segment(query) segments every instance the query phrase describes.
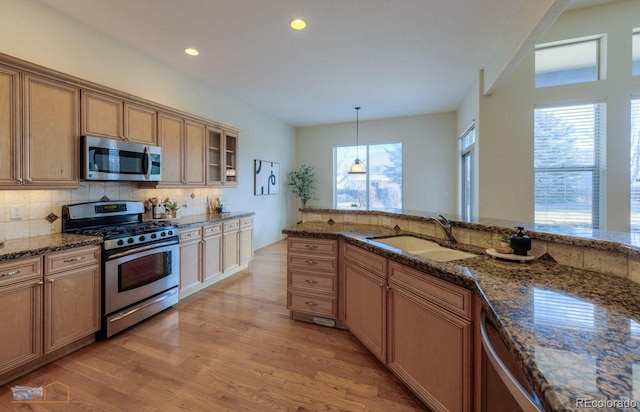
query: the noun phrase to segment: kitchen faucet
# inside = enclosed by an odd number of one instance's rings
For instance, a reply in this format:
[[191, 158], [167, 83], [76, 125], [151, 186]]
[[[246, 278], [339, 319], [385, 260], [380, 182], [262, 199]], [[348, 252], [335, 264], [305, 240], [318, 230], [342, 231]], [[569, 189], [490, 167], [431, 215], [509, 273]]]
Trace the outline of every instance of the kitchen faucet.
[[446, 236], [445, 243], [448, 244], [453, 244], [457, 242], [452, 233], [452, 227], [451, 223], [447, 218], [442, 215], [439, 215], [438, 218], [432, 216], [431, 219], [435, 222], [441, 227], [444, 232]]

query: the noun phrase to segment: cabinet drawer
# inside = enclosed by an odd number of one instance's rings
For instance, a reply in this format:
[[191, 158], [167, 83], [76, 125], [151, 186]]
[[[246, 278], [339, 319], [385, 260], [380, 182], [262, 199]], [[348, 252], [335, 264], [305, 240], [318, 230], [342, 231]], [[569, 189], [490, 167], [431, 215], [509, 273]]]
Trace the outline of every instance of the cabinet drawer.
[[77, 248], [62, 252], [52, 254], [45, 256], [45, 275], [48, 275], [87, 265], [100, 263], [100, 247], [96, 246], [90, 246], [92, 247]]
[[21, 281], [26, 280], [31, 276], [35, 277], [42, 276], [41, 267], [42, 257], [34, 257], [36, 258], [19, 259], [10, 261], [0, 264], [0, 286], [2, 286]]
[[328, 317], [335, 318], [337, 311], [337, 306], [335, 298], [319, 296], [312, 294], [301, 293], [296, 291], [297, 292], [288, 292], [288, 309], [299, 312], [320, 315]]
[[293, 237], [288, 238], [288, 247], [289, 253], [303, 252], [308, 254], [309, 252], [326, 253], [336, 254], [337, 250], [337, 242], [336, 240]]
[[196, 240], [200, 240], [202, 232], [202, 227], [198, 227], [198, 228], [189, 229], [185, 230], [181, 230], [179, 234], [179, 240], [181, 243]]
[[343, 257], [370, 271], [370, 272], [386, 279], [387, 265], [387, 259], [384, 257], [362, 249], [353, 245], [345, 243], [343, 251]]
[[217, 235], [222, 233], [222, 224], [214, 224], [216, 225], [205, 226], [204, 229], [204, 237], [212, 236]]
[[245, 218], [241, 218], [240, 221], [240, 228], [245, 229], [243, 228], [247, 228], [253, 226], [253, 219], [252, 217], [249, 217]]
[[336, 293], [337, 283], [337, 277], [333, 274], [310, 273], [293, 269], [288, 271], [288, 287], [292, 287], [298, 289], [307, 289], [310, 291], [318, 291], [332, 293]]
[[337, 259], [333, 257], [316, 256], [308, 255], [288, 255], [288, 266], [295, 266], [303, 270], [312, 271], [317, 270], [330, 271], [334, 274], [337, 270]]
[[427, 273], [416, 270], [394, 262], [390, 262], [390, 270], [389, 283], [392, 288], [398, 286], [412, 292], [418, 296], [431, 302], [451, 312], [470, 320], [472, 315], [472, 292], [466, 289], [437, 278]]
[[236, 231], [239, 229], [239, 220], [230, 220], [232, 221], [227, 221], [223, 222], [223, 233], [226, 233]]

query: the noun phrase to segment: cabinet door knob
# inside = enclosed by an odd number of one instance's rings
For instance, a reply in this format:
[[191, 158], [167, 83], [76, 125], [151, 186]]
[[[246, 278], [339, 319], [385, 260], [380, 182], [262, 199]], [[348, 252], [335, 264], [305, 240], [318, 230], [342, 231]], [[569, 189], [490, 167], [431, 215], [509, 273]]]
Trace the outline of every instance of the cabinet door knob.
[[27, 178], [26, 180], [27, 182], [31, 182], [34, 180], [31, 178]]
[[22, 178], [18, 178], [17, 181], [20, 185], [21, 184], [23, 183], [23, 179]]
[[385, 284], [383, 283], [379, 283], [379, 287], [383, 288], [384, 286], [385, 288]]
[[49, 284], [50, 283], [54, 283], [56, 281], [53, 279], [48, 279]]
[[391, 288], [388, 284], [386, 287], [387, 290], [391, 290]]
[[45, 283], [43, 281], [39, 281], [38, 283], [37, 281], [37, 285], [42, 285]]

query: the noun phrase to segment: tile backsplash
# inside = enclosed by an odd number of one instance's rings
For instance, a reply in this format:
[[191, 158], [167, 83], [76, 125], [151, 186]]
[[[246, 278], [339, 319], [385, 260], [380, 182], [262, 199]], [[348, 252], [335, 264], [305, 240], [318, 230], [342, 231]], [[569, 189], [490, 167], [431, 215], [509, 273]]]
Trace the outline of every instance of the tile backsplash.
[[[154, 197], [161, 199], [169, 198], [177, 203], [180, 208], [178, 216], [192, 216], [206, 213], [207, 197], [215, 199], [223, 196], [222, 189], [214, 188], [197, 188], [155, 189], [139, 188], [136, 183], [100, 182], [81, 182], [80, 187], [76, 189], [62, 190], [0, 190], [0, 242], [3, 238], [11, 239], [50, 234], [61, 232], [61, 224], [62, 206], [68, 204], [92, 201], [97, 201], [106, 196], [112, 200], [133, 200], [142, 201]], [[21, 220], [11, 220], [11, 209], [12, 205], [22, 205], [24, 214]]]

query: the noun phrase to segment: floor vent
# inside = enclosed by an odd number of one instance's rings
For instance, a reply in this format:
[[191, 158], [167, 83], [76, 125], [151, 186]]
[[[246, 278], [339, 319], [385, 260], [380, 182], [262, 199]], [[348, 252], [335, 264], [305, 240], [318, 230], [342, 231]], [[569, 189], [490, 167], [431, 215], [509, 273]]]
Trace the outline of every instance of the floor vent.
[[336, 323], [336, 321], [332, 319], [325, 318], [313, 316], [313, 322], [316, 324], [329, 327], [335, 327]]

